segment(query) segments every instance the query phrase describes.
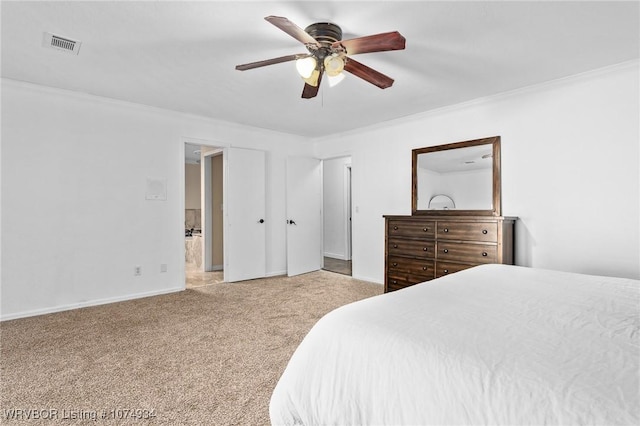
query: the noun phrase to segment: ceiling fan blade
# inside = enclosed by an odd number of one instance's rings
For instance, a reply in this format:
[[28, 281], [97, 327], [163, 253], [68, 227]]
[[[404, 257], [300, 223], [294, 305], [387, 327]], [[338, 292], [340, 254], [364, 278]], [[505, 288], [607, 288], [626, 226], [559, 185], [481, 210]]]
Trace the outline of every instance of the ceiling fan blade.
[[306, 83], [305, 84], [302, 94], [302, 98], [307, 99], [313, 98], [313, 97], [317, 96], [320, 86], [321, 81], [322, 79], [323, 73], [321, 72], [318, 77], [318, 81], [316, 86], [308, 85], [310, 84]]
[[398, 31], [396, 31], [339, 41], [332, 44], [333, 49], [341, 46], [346, 49], [347, 54], [350, 55], [373, 52], [397, 50], [405, 50], [406, 40]]
[[370, 83], [375, 85], [380, 88], [384, 89], [392, 86], [394, 80], [387, 76], [350, 58], [349, 58], [345, 65], [344, 70], [356, 76], [361, 78]]
[[284, 17], [272, 16], [268, 16], [264, 18], [266, 20], [283, 31], [290, 35], [297, 40], [306, 45], [310, 44], [315, 46], [320, 47], [319, 42], [301, 28], [286, 18]]
[[306, 57], [311, 56], [310, 54], [294, 54], [276, 58], [244, 64], [238, 65], [234, 69], [242, 71], [256, 68], [275, 64], [285, 62], [291, 61]]

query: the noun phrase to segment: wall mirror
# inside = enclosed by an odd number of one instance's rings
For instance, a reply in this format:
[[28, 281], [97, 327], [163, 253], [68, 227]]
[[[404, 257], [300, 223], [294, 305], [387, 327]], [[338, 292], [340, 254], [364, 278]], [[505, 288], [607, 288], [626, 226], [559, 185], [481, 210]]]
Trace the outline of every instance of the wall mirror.
[[416, 149], [412, 150], [412, 214], [449, 215], [488, 215], [499, 216], [501, 212], [500, 138], [500, 136], [486, 138]]

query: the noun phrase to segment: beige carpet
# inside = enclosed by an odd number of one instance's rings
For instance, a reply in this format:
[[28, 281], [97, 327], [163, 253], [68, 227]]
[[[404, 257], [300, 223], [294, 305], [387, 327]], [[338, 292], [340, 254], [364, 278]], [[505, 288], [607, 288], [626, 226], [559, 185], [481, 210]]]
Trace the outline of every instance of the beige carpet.
[[[154, 417], [148, 420], [108, 421], [109, 424], [129, 424], [269, 425], [268, 406], [270, 395], [289, 358], [306, 333], [322, 315], [341, 305], [382, 293], [382, 287], [323, 270], [293, 278], [280, 277], [234, 283], [220, 283], [191, 289], [178, 293], [0, 323], [1, 339], [0, 413], [5, 424], [10, 409], [56, 410], [58, 419], [71, 415], [89, 417], [96, 411], [99, 424], [103, 413], [124, 417], [128, 410], [153, 410]], [[31, 424], [54, 424], [48, 421], [27, 421]], [[149, 412], [139, 411], [144, 417]]]

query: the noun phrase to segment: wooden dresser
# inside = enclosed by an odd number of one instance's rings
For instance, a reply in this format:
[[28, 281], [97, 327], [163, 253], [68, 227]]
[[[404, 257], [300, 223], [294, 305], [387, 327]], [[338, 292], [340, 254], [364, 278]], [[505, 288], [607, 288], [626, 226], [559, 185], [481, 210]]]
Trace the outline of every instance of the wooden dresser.
[[412, 216], [385, 216], [385, 292], [396, 290], [481, 264], [491, 263], [514, 264], [514, 225], [516, 218], [492, 216], [440, 216], [414, 215]]

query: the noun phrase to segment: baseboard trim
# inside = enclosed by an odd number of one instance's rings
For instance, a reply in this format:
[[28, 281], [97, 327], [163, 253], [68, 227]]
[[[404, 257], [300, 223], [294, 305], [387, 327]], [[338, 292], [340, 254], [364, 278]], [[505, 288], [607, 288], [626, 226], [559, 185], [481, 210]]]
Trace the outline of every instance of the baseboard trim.
[[329, 253], [325, 252], [323, 255], [325, 256], [323, 257], [327, 257], [340, 260], [350, 260], [345, 257], [347, 256], [343, 254]]
[[138, 293], [124, 296], [101, 299], [93, 300], [85, 302], [75, 303], [40, 309], [26, 311], [0, 316], [0, 322], [16, 319], [42, 315], [60, 312], [77, 309], [125, 301], [178, 292], [185, 290], [182, 286], [181, 288], [172, 288], [142, 293]]
[[361, 276], [357, 275], [352, 275], [352, 278], [377, 284], [382, 285], [384, 285], [384, 282], [381, 282], [374, 278], [370, 277]]

